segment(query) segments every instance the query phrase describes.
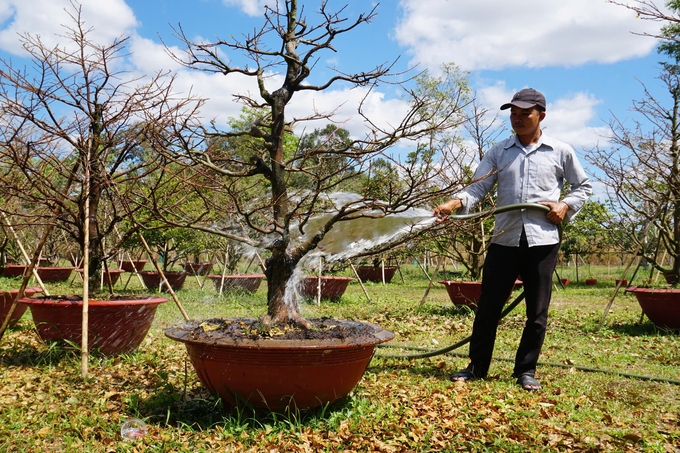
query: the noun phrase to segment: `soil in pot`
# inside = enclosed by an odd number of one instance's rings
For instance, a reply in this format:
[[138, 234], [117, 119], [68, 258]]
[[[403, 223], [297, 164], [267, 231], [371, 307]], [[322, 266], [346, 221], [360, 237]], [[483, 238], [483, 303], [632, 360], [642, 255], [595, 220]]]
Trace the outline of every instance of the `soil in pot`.
[[310, 408], [341, 400], [354, 388], [361, 378], [372, 357], [376, 344], [391, 340], [395, 335], [373, 324], [326, 319], [312, 319], [315, 329], [301, 329], [291, 324], [272, 328], [266, 334], [259, 328], [256, 320], [246, 318], [199, 321], [170, 328], [165, 333], [168, 337], [186, 344], [188, 354], [200, 380], [210, 391], [219, 395], [226, 406], [247, 406], [275, 411]]
[[251, 275], [228, 275], [223, 277], [219, 275], [207, 275], [213, 282], [216, 290], [220, 292], [220, 288], [225, 291], [243, 290], [252, 293], [256, 292], [265, 276], [264, 274], [255, 274]]
[[[144, 272], [139, 272], [147, 288], [151, 290], [158, 290], [160, 287], [162, 291], [168, 292], [167, 286], [166, 286], [160, 273], [148, 271], [142, 271]], [[164, 274], [173, 291], [176, 291], [181, 289], [186, 279], [187, 273], [185, 272], [165, 272]]]
[[[142, 295], [123, 295], [115, 296], [107, 295], [107, 300], [90, 299], [88, 305], [88, 337], [90, 350], [98, 349], [104, 355], [115, 355], [132, 352], [141, 344], [152, 324], [158, 304], [167, 302], [168, 298]], [[19, 301], [29, 306], [36, 329], [43, 341], [70, 342], [79, 346], [82, 340], [82, 295], [60, 295], [23, 298]]]
[[[17, 297], [19, 290], [17, 289], [13, 289], [9, 290], [0, 290], [0, 324], [3, 322], [12, 304]], [[10, 327], [15, 325], [23, 315], [28, 307], [24, 304], [18, 304], [13, 314], [9, 324]], [[43, 292], [41, 288], [30, 287], [25, 289], [24, 294], [25, 297], [30, 297], [37, 293]]]

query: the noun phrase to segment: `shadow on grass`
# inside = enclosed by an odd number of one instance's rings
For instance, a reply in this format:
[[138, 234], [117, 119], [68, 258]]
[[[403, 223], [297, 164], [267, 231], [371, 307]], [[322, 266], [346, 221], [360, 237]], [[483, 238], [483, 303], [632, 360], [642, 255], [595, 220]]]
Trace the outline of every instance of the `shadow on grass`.
[[204, 430], [218, 425], [235, 432], [262, 429], [268, 426], [283, 424], [287, 426], [303, 426], [329, 422], [336, 419], [344, 413], [353, 409], [356, 403], [351, 395], [339, 401], [316, 408], [302, 410], [294, 409], [283, 412], [275, 412], [265, 409], [256, 409], [248, 405], [238, 406], [223, 405], [221, 400], [202, 387], [192, 390], [191, 397], [183, 397], [169, 382], [166, 386], [159, 388], [146, 399], [137, 401], [131, 400], [127, 411], [131, 417], [140, 417], [162, 425], [176, 427], [189, 427], [196, 430]]
[[37, 367], [48, 366], [54, 366], [66, 361], [72, 361], [80, 354], [73, 348], [54, 342], [43, 343], [39, 340], [33, 341], [26, 341], [26, 337], [31, 336], [37, 336], [33, 329], [25, 327], [21, 326], [9, 328], [8, 333], [11, 331], [20, 335], [5, 336], [0, 345], [0, 365], [15, 366], [33, 366]]
[[638, 322], [634, 323], [615, 323], [608, 326], [608, 329], [619, 334], [635, 337], [654, 336], [659, 336], [668, 335], [675, 336], [680, 335], [680, 330], [674, 330], [660, 327], [647, 320], [646, 320], [641, 323]]

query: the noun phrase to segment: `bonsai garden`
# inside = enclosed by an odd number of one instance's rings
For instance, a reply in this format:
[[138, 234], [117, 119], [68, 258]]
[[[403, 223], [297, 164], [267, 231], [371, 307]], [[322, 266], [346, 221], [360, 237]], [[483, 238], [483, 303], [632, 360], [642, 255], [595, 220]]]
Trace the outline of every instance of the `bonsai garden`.
[[[253, 88], [234, 99], [242, 108], [225, 129], [202, 114], [212, 100], [180, 90], [171, 70], [142, 78], [126, 72], [123, 63], [132, 51], [127, 37], [99, 43], [76, 1], [69, 7], [70, 20], [54, 48], [29, 31], [18, 38], [32, 59], [29, 69], [0, 60], [0, 295], [0, 452], [221, 452], [638, 451], [677, 452], [680, 445], [680, 199], [678, 38], [680, 18], [663, 16], [646, 1], [629, 8], [646, 18], [666, 21], [659, 51], [667, 60], [658, 73], [672, 101], [648, 96], [632, 105], [641, 120], [633, 130], [615, 119], [610, 123], [610, 148], [583, 150], [584, 160], [595, 168], [611, 199], [587, 201], [581, 213], [564, 227], [546, 340], [537, 372], [544, 389], [525, 393], [510, 376], [523, 319], [522, 284], [519, 278], [500, 324], [490, 377], [463, 385], [448, 378], [465, 365], [483, 260], [493, 230], [495, 199], [488, 196], [474, 216], [436, 221], [431, 210], [470, 183], [474, 167], [489, 144], [508, 134], [507, 126], [480, 107], [466, 73], [450, 62], [432, 73], [394, 74], [393, 62], [379, 63], [357, 74], [334, 73], [324, 80], [313, 77], [318, 61], [349, 33], [360, 33], [380, 11], [377, 7], [353, 18], [323, 2], [308, 11], [293, 0], [264, 7], [261, 29], [225, 31], [211, 41], [192, 38], [178, 25], [162, 40], [176, 65], [196, 72], [248, 79]], [[372, 88], [387, 84], [400, 90], [409, 107], [396, 124], [378, 125], [363, 104], [356, 113], [370, 126], [365, 136], [353, 137], [338, 118], [311, 105], [304, 118], [289, 113], [292, 99], [337, 85]], [[233, 66], [227, 54], [247, 56], [251, 64]], [[412, 145], [404, 155], [394, 149], [405, 142]]]

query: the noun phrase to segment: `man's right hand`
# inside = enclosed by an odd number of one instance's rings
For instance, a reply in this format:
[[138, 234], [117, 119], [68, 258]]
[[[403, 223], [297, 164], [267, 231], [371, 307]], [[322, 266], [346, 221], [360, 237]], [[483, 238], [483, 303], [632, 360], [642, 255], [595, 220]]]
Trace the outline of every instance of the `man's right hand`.
[[457, 198], [454, 198], [449, 201], [438, 206], [434, 209], [433, 214], [435, 217], [439, 217], [440, 214], [449, 215], [459, 209], [463, 207], [461, 200]]

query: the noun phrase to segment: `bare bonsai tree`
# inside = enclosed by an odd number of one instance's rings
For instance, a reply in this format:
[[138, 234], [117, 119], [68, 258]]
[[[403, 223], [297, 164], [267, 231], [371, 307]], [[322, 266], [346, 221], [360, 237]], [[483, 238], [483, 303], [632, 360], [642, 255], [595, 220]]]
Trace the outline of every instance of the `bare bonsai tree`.
[[[64, 44], [49, 49], [38, 36], [27, 34], [21, 36], [24, 48], [32, 59], [33, 69], [13, 68], [11, 62], [3, 61], [0, 71], [0, 102], [3, 121], [0, 127], [0, 158], [5, 170], [0, 175], [0, 182], [8, 192], [27, 206], [47, 207], [47, 212], [23, 211], [25, 222], [42, 223], [55, 221], [84, 250], [84, 225], [89, 221], [90, 287], [101, 291], [99, 273], [103, 263], [125, 237], [117, 237], [114, 233], [118, 224], [130, 214], [119, 201], [136, 193], [140, 181], [159, 169], [162, 157], [152, 152], [159, 128], [170, 122], [177, 125], [201, 103], [173, 97], [172, 80], [167, 73], [159, 73], [147, 80], [117, 70], [118, 60], [126, 56], [127, 38], [120, 38], [107, 45], [100, 45], [91, 41], [79, 8], [74, 6], [73, 27], [65, 27]], [[85, 196], [89, 196], [90, 218], [85, 218]], [[111, 237], [109, 252], [104, 252], [104, 237]], [[85, 174], [89, 174], [89, 195], [83, 189], [86, 185]], [[135, 229], [130, 229], [122, 236], [134, 234]], [[14, 211], [7, 214], [18, 215], [23, 213]]]
[[[454, 186], [443, 177], [447, 169], [443, 162], [419, 147], [402, 160], [389, 154], [400, 140], [426, 141], [433, 132], [457, 127], [464, 122], [463, 110], [468, 101], [465, 85], [445, 100], [432, 92], [403, 91], [409, 98], [410, 108], [398, 125], [382, 127], [366, 117], [362, 106], [359, 111], [369, 130], [363, 138], [344, 140], [325, 140], [322, 146], [290, 146], [292, 133], [301, 122], [315, 120], [332, 120], [332, 114], [317, 112], [310, 104], [310, 115], [304, 118], [289, 118], [287, 108], [295, 95], [302, 92], [319, 92], [338, 85], [373, 88], [392, 75], [391, 65], [380, 65], [369, 71], [355, 74], [340, 73], [320, 83], [310, 85], [310, 76], [322, 52], [334, 50], [333, 43], [343, 35], [370, 21], [375, 15], [375, 10], [349, 21], [338, 12], [329, 12], [327, 2], [321, 2], [317, 25], [307, 21], [296, 0], [286, 0], [276, 9], [265, 7], [263, 27], [241, 40], [232, 37], [212, 43], [193, 42], [178, 27], [177, 36], [185, 45], [185, 53], [172, 55], [188, 68], [226, 75], [238, 74], [253, 78], [259, 97], [241, 94], [237, 99], [257, 114], [247, 128], [230, 131], [197, 129], [195, 136], [173, 133], [174, 141], [163, 148], [175, 150], [177, 162], [199, 163], [211, 171], [211, 189], [220, 193], [219, 200], [229, 199], [229, 203], [210, 205], [211, 199], [206, 197], [206, 212], [198, 221], [166, 219], [171, 223], [212, 231], [240, 242], [267, 249], [268, 314], [265, 323], [294, 321], [307, 327], [311, 324], [300, 316], [298, 303], [286, 298], [287, 287], [300, 260], [317, 248], [332, 229], [339, 229], [343, 223], [361, 218], [380, 218], [418, 206], [430, 207], [435, 198], [451, 191]], [[379, 198], [368, 188], [380, 161], [400, 177], [386, 184]], [[244, 139], [249, 145], [249, 159], [238, 153], [210, 147], [210, 139]], [[221, 56], [234, 50], [251, 58], [252, 65], [234, 66]], [[237, 216], [250, 234], [239, 234], [218, 222]], [[330, 195], [349, 186], [363, 188], [356, 196], [344, 198]]]

